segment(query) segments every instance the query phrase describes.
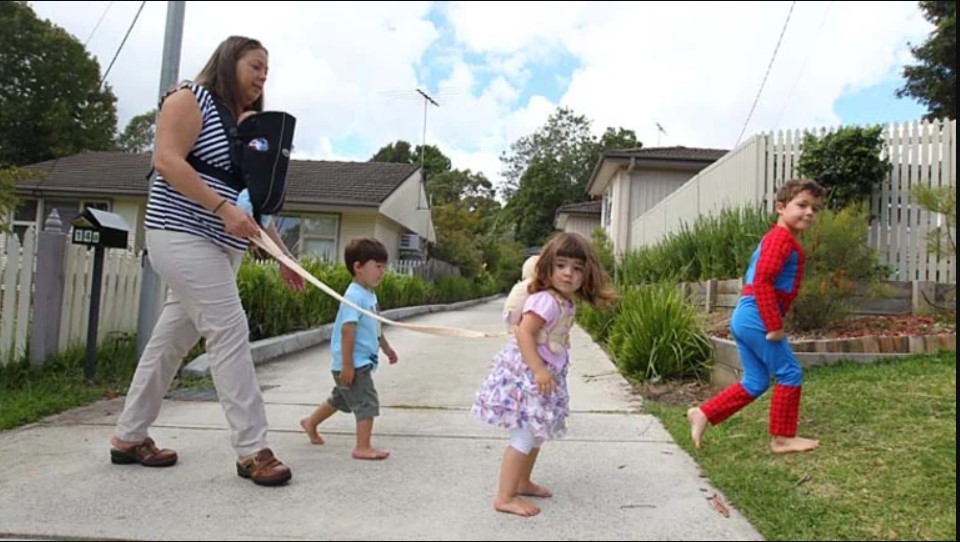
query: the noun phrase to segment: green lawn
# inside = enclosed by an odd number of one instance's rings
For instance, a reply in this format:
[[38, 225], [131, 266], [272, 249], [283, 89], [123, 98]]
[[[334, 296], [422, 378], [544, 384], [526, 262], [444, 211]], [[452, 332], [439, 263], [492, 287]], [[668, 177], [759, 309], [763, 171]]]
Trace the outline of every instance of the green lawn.
[[703, 450], [693, 449], [684, 407], [647, 402], [646, 408], [662, 420], [676, 441], [696, 459], [705, 474], [768, 540], [956, 540], [956, 365], [953, 351], [934, 356], [922, 356], [864, 365], [850, 363], [806, 370], [799, 435], [821, 439], [820, 449], [803, 455], [775, 456], [768, 449], [767, 421], [770, 392], [718, 427], [707, 427]]
[[[103, 398], [125, 393], [136, 367], [135, 338], [130, 336], [103, 346], [98, 351], [94, 383], [87, 383], [83, 377], [84, 357], [84, 347], [77, 347], [53, 357], [40, 369], [33, 369], [23, 360], [0, 368], [0, 430], [6, 430], [37, 421], [47, 416], [90, 403]], [[209, 385], [209, 379], [176, 380], [173, 388]]]

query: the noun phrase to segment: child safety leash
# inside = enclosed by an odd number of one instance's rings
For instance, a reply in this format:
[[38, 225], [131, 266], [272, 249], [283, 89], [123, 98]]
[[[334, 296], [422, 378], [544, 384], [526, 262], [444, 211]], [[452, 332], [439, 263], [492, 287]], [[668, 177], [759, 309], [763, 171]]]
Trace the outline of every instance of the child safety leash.
[[501, 338], [508, 335], [504, 332], [484, 332], [473, 330], [441, 326], [422, 325], [396, 322], [382, 317], [374, 313], [369, 312], [344, 298], [334, 290], [305, 270], [295, 261], [286, 256], [269, 236], [261, 229], [258, 236], [251, 237], [251, 241], [306, 280], [314, 285], [332, 297], [362, 313], [383, 323], [417, 332], [435, 335], [463, 338]]

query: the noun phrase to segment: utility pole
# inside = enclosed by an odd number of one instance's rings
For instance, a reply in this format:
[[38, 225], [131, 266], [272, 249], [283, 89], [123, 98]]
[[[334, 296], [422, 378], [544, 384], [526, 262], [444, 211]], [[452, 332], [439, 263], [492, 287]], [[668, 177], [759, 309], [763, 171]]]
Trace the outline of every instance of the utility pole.
[[[168, 89], [177, 83], [181, 54], [185, 1], [167, 1], [168, 7], [159, 88], [158, 99], [162, 97]], [[161, 281], [151, 265], [145, 249], [142, 257], [141, 286], [137, 328], [137, 354], [138, 358], [143, 352], [158, 318], [162, 301]], [[150, 161], [153, 161], [156, 153], [155, 148]]]

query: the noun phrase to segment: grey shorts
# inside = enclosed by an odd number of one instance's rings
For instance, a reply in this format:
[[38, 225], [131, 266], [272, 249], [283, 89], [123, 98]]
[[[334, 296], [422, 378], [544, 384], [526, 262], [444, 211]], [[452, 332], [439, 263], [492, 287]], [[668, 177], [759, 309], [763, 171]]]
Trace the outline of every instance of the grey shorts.
[[343, 412], [353, 412], [358, 421], [379, 416], [379, 400], [372, 376], [372, 364], [355, 370], [353, 383], [349, 387], [340, 385], [340, 371], [331, 371], [336, 385], [327, 401], [333, 407]]

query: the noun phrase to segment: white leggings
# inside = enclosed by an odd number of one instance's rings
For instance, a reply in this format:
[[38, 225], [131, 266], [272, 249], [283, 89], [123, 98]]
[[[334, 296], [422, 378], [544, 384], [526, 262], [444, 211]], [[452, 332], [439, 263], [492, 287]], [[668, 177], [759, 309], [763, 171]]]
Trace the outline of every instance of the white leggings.
[[529, 454], [533, 448], [540, 448], [544, 442], [543, 438], [535, 437], [530, 429], [522, 428], [515, 428], [510, 430], [510, 445], [515, 449], [525, 455]]

